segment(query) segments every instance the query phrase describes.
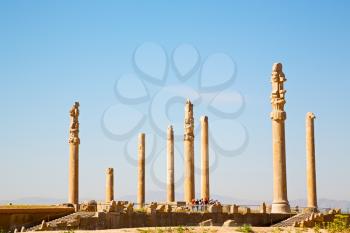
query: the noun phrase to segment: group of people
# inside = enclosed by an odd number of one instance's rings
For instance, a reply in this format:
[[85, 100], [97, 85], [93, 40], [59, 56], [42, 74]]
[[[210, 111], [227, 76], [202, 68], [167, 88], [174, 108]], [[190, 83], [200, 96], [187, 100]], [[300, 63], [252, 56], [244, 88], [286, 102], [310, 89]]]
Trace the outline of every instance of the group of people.
[[191, 204], [192, 210], [201, 211], [202, 211], [206, 210], [206, 206], [216, 204], [222, 204], [217, 200], [209, 199], [209, 200], [205, 198], [200, 198], [202, 199], [192, 199]]

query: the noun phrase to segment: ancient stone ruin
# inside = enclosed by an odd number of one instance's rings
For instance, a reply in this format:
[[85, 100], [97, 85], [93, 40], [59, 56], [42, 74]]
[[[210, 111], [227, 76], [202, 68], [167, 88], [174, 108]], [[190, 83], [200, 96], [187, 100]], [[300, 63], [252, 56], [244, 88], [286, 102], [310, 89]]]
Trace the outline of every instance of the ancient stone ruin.
[[[168, 126], [166, 145], [166, 176], [167, 183], [164, 203], [145, 203], [146, 192], [145, 181], [146, 172], [145, 167], [146, 136], [143, 132], [138, 135], [137, 202], [133, 203], [125, 201], [116, 201], [114, 194], [114, 169], [109, 167], [106, 171], [105, 202], [100, 203], [93, 200], [85, 203], [79, 203], [79, 147], [80, 143], [79, 132], [79, 102], [75, 102], [70, 111], [69, 145], [70, 149], [69, 168], [68, 202], [75, 207], [75, 213], [49, 222], [45, 221], [30, 230], [95, 229], [101, 229], [131, 227], [138, 227], [192, 225], [210, 226], [214, 225], [237, 226], [247, 223], [256, 226], [269, 226], [275, 224], [282, 226], [289, 225], [302, 226], [311, 226], [321, 219], [332, 219], [336, 213], [318, 214], [316, 186], [314, 123], [315, 115], [311, 113], [306, 113], [306, 151], [307, 169], [306, 173], [307, 181], [307, 209], [302, 213], [292, 210], [289, 204], [287, 194], [287, 187], [285, 123], [287, 116], [284, 107], [286, 102], [285, 97], [286, 91], [284, 87], [285, 78], [281, 63], [275, 63], [272, 68], [271, 85], [272, 83], [271, 102], [272, 110], [270, 116], [272, 124], [273, 172], [273, 200], [271, 205], [263, 203], [256, 209], [250, 207], [231, 204], [212, 203], [207, 206], [195, 206], [192, 202], [195, 197], [195, 183], [194, 160], [195, 155], [194, 140], [194, 122], [193, 105], [189, 99], [186, 100], [184, 110], [184, 136], [183, 140], [184, 152], [184, 199], [175, 201], [174, 168], [174, 131], [172, 125]], [[203, 200], [210, 200], [209, 141], [209, 121], [207, 116], [201, 116], [200, 121], [201, 186], [200, 195]]]

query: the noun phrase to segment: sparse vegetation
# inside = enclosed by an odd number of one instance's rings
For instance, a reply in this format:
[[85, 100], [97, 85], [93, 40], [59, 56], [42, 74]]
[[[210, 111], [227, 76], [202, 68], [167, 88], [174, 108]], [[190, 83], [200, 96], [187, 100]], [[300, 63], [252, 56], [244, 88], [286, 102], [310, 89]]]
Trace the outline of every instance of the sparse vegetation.
[[176, 232], [179, 233], [184, 233], [185, 229], [181, 226], [179, 226], [176, 228]]
[[277, 227], [278, 228], [274, 228], [272, 229], [272, 233], [281, 233], [283, 230], [281, 228]]
[[244, 225], [238, 228], [237, 231], [245, 233], [252, 233], [254, 232], [251, 227], [251, 225], [245, 224]]
[[348, 224], [348, 220], [349, 216], [340, 214], [336, 214], [338, 215], [335, 215], [333, 222], [329, 222], [325, 224], [325, 229], [330, 233], [331, 233], [350, 232], [350, 229]]
[[148, 227], [147, 229], [136, 229], [138, 232], [143, 233], [152, 233], [152, 229], [151, 231]]
[[314, 228], [313, 229], [314, 233], [320, 233], [321, 231], [320, 230], [321, 228], [319, 224], [317, 223], [316, 223]]

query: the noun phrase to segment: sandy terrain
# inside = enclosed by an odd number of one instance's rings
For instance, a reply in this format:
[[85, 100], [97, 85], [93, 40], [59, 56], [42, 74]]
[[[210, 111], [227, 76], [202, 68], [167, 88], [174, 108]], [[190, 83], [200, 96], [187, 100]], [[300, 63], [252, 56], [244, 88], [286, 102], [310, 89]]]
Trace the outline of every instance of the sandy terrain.
[[[198, 233], [226, 233], [245, 232], [249, 231], [239, 231], [242, 230], [238, 227], [170, 227], [172, 228], [166, 227], [158, 227], [156, 228], [126, 228], [120, 229], [98, 230], [93, 231], [83, 230], [77, 230], [73, 232], [76, 233], [90, 233], [94, 232], [99, 233]], [[316, 232], [312, 229], [292, 228], [282, 228], [260, 227], [252, 227], [252, 232], [261, 233], [283, 233], [281, 232], [288, 233], [312, 233]], [[42, 233], [57, 233], [57, 231], [42, 231]], [[67, 231], [64, 233], [74, 233], [71, 231]], [[320, 232], [325, 233], [326, 231], [321, 230]]]

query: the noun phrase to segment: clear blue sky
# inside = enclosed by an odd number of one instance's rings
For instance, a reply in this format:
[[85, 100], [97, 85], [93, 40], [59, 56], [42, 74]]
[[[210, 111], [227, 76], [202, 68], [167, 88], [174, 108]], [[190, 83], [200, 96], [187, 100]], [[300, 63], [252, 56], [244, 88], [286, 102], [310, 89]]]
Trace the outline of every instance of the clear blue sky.
[[[220, 156], [217, 167], [211, 174], [211, 190], [213, 194], [249, 199], [270, 201], [272, 197], [272, 165], [270, 107], [269, 99], [271, 67], [274, 62], [282, 62], [287, 79], [287, 102], [286, 109], [288, 116], [286, 123], [288, 191], [289, 199], [305, 198], [305, 115], [309, 110], [316, 114], [316, 137], [318, 197], [350, 200], [349, 176], [350, 176], [349, 127], [350, 71], [350, 3], [346, 1], [275, 1], [151, 1], [60, 1], [0, 1], [0, 123], [0, 200], [34, 196], [60, 198], [66, 198], [68, 173], [68, 144], [69, 110], [74, 101], [78, 100], [81, 104], [80, 198], [104, 199], [104, 174], [107, 167], [115, 167], [116, 197], [136, 194], [136, 167], [125, 158], [123, 149], [125, 141], [112, 140], [102, 131], [101, 122], [104, 111], [118, 102], [114, 88], [116, 80], [124, 74], [137, 72], [133, 60], [135, 49], [149, 41], [162, 46], [169, 60], [176, 47], [184, 43], [194, 45], [201, 57], [200, 65], [210, 54], [225, 53], [234, 60], [237, 73], [232, 88], [244, 96], [246, 105], [241, 115], [232, 121], [232, 126], [217, 128], [215, 135], [229, 143], [241, 140], [237, 135], [234, 124], [245, 125], [249, 135], [248, 145], [243, 152], [236, 156]], [[177, 103], [170, 112], [179, 123], [175, 128], [180, 135], [182, 127], [183, 106]], [[165, 156], [153, 166], [154, 175], [165, 181]], [[147, 191], [158, 191], [163, 189], [150, 176], [150, 162], [147, 166]], [[114, 118], [125, 122], [133, 116], [118, 110]], [[176, 161], [176, 177], [182, 172], [182, 162], [179, 156]], [[130, 145], [130, 153], [136, 159], [136, 138]], [[198, 108], [194, 111], [197, 122], [203, 111]], [[134, 86], [129, 84], [122, 91], [132, 93]], [[147, 126], [141, 129], [148, 135], [155, 133]], [[196, 164], [200, 165], [198, 145], [196, 151]], [[194, 88], [194, 81], [183, 83], [189, 88]], [[182, 193], [183, 187], [179, 184], [176, 191]], [[199, 175], [195, 189], [199, 190]]]

